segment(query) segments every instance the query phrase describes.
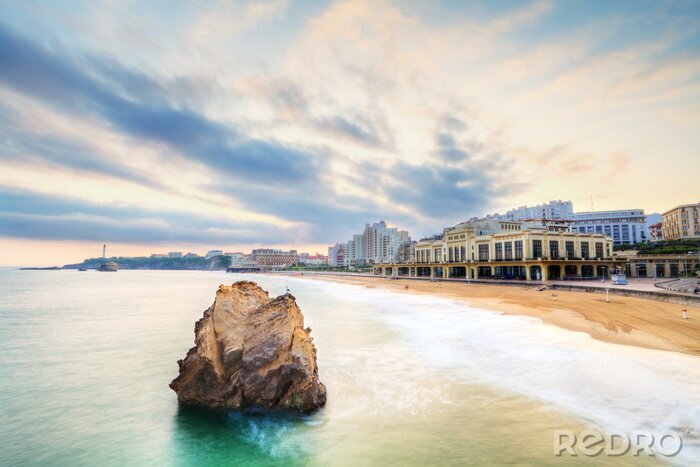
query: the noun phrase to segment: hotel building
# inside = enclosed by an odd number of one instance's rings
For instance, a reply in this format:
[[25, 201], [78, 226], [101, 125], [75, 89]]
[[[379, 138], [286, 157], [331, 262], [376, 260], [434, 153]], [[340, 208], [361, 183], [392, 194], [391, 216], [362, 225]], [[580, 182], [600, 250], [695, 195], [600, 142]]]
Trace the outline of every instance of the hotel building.
[[484, 279], [497, 278], [521, 280], [552, 280], [606, 277], [616, 268], [622, 268], [625, 262], [612, 258], [612, 240], [601, 233], [582, 233], [566, 231], [566, 224], [543, 221], [532, 221], [522, 222], [493, 219], [484, 219], [465, 222], [443, 230], [443, 235], [418, 241], [415, 247], [415, 259], [409, 263], [378, 264], [373, 266], [373, 273], [377, 275], [394, 276], [450, 278], [459, 279]]
[[681, 205], [662, 214], [662, 226], [663, 236], [665, 240], [693, 239], [700, 239], [700, 203], [692, 204]]
[[572, 232], [594, 234], [602, 234], [612, 238], [614, 245], [631, 244], [646, 242], [650, 239], [646, 222], [646, 216], [643, 209], [630, 209], [626, 210], [596, 211], [575, 213], [568, 216], [570, 223]]
[[299, 256], [296, 250], [284, 251], [277, 249], [256, 249], [252, 251], [252, 256], [255, 261], [261, 268], [266, 269], [293, 265], [299, 262]]

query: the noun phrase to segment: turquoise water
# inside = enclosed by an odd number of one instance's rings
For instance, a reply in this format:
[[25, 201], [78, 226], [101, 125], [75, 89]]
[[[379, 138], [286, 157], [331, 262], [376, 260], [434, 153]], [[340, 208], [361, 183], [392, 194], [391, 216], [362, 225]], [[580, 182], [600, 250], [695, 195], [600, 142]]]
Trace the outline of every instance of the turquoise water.
[[[552, 456], [552, 429], [561, 428], [579, 431], [587, 427], [652, 430], [698, 423], [700, 406], [697, 389], [700, 378], [696, 357], [598, 343], [582, 335], [546, 326], [531, 318], [509, 317], [468, 308], [464, 303], [302, 279], [260, 275], [240, 276], [216, 272], [122, 271], [115, 273], [64, 271], [23, 271], [0, 269], [0, 465], [310, 465], [499, 464], [508, 462], [557, 465], [562, 462], [632, 464], [658, 462], [648, 458], [561, 459]], [[327, 408], [309, 416], [181, 411], [168, 384], [177, 374], [177, 362], [192, 344], [194, 322], [211, 303], [218, 284], [253, 278], [275, 296], [289, 286], [302, 309], [318, 350], [320, 377], [329, 389]], [[697, 446], [691, 440], [675, 463], [689, 464]]]

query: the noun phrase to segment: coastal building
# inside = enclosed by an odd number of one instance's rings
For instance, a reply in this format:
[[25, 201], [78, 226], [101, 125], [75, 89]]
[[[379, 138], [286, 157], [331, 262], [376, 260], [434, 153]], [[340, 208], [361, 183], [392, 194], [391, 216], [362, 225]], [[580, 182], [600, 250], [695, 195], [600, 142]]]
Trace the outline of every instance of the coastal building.
[[231, 265], [227, 268], [227, 272], [255, 272], [260, 271], [261, 268], [257, 261], [254, 258], [252, 254], [245, 254], [241, 252], [234, 252], [230, 254], [231, 258]]
[[492, 219], [472, 220], [444, 229], [443, 234], [418, 241], [415, 247], [415, 259], [406, 263], [378, 264], [373, 267], [374, 274], [393, 276], [455, 278], [467, 279], [494, 278], [525, 280], [591, 279], [599, 277], [606, 277], [616, 268], [622, 268], [624, 261], [612, 258], [612, 240], [603, 234], [565, 231], [559, 223], [550, 224], [545, 221], [523, 222]]
[[153, 258], [165, 258], [169, 255], [163, 254], [151, 254], [150, 257]]
[[252, 257], [260, 267], [266, 269], [277, 268], [286, 266], [290, 266], [299, 262], [299, 256], [296, 250], [285, 251], [278, 249], [256, 249], [252, 251]]
[[650, 241], [646, 221], [646, 216], [643, 209], [626, 209], [624, 210], [596, 211], [574, 213], [569, 216], [570, 228], [571, 232], [594, 234], [602, 234], [612, 238], [614, 245], [632, 244]]
[[231, 267], [241, 267], [243, 264], [245, 260], [246, 255], [242, 252], [233, 252], [229, 254], [229, 255], [231, 259]]
[[662, 226], [662, 222], [652, 224], [648, 226], [649, 232], [650, 241], [654, 242], [659, 241], [664, 239]]
[[347, 242], [346, 250], [346, 254], [344, 260], [345, 261], [344, 266], [352, 268], [364, 265], [364, 260], [362, 256], [363, 246], [363, 238], [362, 234], [355, 234], [351, 240]]
[[173, 258], [181, 258], [183, 257], [183, 253], [181, 252], [169, 252], [168, 255], [168, 257]]
[[417, 242], [415, 241], [407, 241], [402, 244], [399, 248], [396, 261], [401, 263], [414, 261], [415, 257], [415, 249]]
[[183, 256], [186, 258], [198, 258], [201, 256], [197, 254], [192, 252], [189, 252]]
[[627, 261], [625, 268], [628, 276], [634, 278], [673, 278], [688, 274], [696, 269], [700, 263], [700, 259], [698, 253], [686, 254], [639, 254], [634, 250], [623, 256]]
[[573, 214], [573, 205], [572, 201], [552, 200], [547, 203], [531, 206], [523, 206], [506, 211], [503, 215], [497, 214], [486, 217], [502, 220], [518, 221], [532, 219], [548, 219], [557, 220], [566, 219]]
[[328, 256], [323, 255], [317, 252], [317, 253], [313, 255], [308, 253], [301, 253], [299, 256], [299, 262], [303, 264], [310, 265], [326, 265], [328, 262]]
[[378, 222], [365, 225], [364, 231], [360, 234], [354, 235], [352, 240], [348, 241], [346, 245], [346, 266], [353, 267], [360, 266], [364, 266], [377, 263], [389, 263], [397, 260], [400, 247], [411, 240], [408, 231], [387, 227], [385, 221], [381, 220]]
[[210, 250], [206, 253], [205, 258], [209, 259], [217, 256], [221, 256], [225, 253], [221, 250]]
[[345, 266], [345, 257], [347, 244], [343, 243], [336, 243], [334, 246], [328, 247], [328, 265], [332, 267], [341, 267]]
[[688, 204], [678, 206], [662, 214], [662, 229], [664, 240], [695, 239], [700, 238], [700, 203]]

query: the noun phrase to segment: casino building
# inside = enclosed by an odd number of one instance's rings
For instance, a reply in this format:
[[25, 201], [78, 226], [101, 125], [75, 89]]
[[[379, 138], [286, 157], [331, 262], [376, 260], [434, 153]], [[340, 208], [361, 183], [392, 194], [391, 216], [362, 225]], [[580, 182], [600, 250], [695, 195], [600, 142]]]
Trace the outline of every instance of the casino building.
[[465, 279], [559, 280], [607, 278], [612, 271], [624, 268], [625, 261], [612, 258], [612, 239], [602, 234], [570, 232], [565, 222], [544, 220], [526, 221], [508, 221], [496, 219], [470, 220], [445, 229], [441, 235], [418, 241], [415, 247], [415, 256], [405, 262], [373, 265], [373, 274], [397, 277], [423, 277]]

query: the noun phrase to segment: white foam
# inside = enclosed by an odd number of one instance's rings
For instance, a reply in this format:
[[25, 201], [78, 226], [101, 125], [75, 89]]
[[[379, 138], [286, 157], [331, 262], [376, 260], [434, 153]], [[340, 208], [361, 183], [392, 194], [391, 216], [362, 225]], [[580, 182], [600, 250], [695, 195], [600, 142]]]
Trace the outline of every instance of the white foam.
[[[423, 358], [428, 359], [431, 364], [449, 370], [455, 377], [476, 383], [490, 385], [540, 401], [606, 429], [630, 432], [641, 430], [663, 433], [684, 427], [700, 429], [700, 358], [678, 353], [611, 344], [592, 339], [589, 335], [543, 324], [539, 319], [521, 316], [503, 315], [470, 307], [462, 302], [426, 295], [412, 295], [343, 284], [313, 281], [315, 288], [319, 288], [370, 313], [373, 318], [390, 326]], [[684, 457], [700, 453], [697, 441], [685, 440]], [[289, 281], [309, 281], [313, 279], [295, 278]]]

